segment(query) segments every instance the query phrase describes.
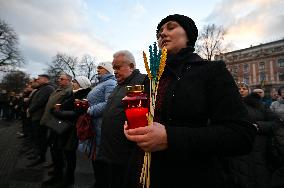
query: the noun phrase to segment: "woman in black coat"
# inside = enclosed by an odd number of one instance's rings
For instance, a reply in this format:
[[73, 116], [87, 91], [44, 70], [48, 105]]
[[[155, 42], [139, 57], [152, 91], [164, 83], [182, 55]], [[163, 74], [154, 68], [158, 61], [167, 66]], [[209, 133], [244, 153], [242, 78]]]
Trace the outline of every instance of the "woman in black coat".
[[157, 25], [157, 34], [158, 44], [160, 48], [165, 47], [168, 52], [168, 56], [165, 70], [160, 81], [157, 97], [154, 121], [153, 125], [127, 130], [127, 126], [125, 126], [125, 134], [128, 139], [137, 143], [137, 145], [145, 151], [152, 152], [150, 179], [150, 188], [162, 188], [167, 187], [171, 188], [184, 187], [198, 188], [211, 187], [226, 188], [223, 170], [223, 158], [226, 156], [233, 156], [245, 154], [250, 152], [256, 130], [250, 121], [247, 111], [243, 104], [236, 85], [231, 75], [222, 61], [215, 61], [211, 62], [204, 60], [198, 55], [193, 53], [198, 31], [193, 20], [186, 16], [177, 14], [167, 16]]
[[69, 186], [74, 184], [74, 174], [76, 166], [76, 152], [78, 145], [78, 141], [76, 131], [76, 122], [78, 118], [81, 114], [86, 113], [86, 109], [79, 108], [75, 107], [74, 103], [77, 99], [81, 100], [86, 98], [87, 94], [91, 91], [91, 83], [87, 77], [83, 76], [78, 76], [72, 81], [73, 87], [73, 95], [68, 99], [61, 104], [60, 109], [53, 111], [54, 116], [55, 116], [59, 119], [70, 122], [73, 125], [68, 130], [61, 135], [57, 135], [54, 141], [57, 142], [58, 149], [62, 151], [64, 155], [57, 156], [55, 157], [61, 158], [62, 166], [63, 169], [63, 164], [66, 163], [66, 167], [61, 187], [65, 188]]
[[272, 142], [273, 128], [280, 122], [277, 115], [273, 113], [263, 105], [261, 98], [257, 93], [253, 93], [249, 94], [249, 90], [248, 85], [242, 83], [238, 83], [239, 90], [250, 116], [254, 123], [257, 128], [257, 134], [254, 142], [252, 151], [247, 155], [231, 158], [230, 162], [233, 180], [233, 187], [240, 188], [268, 188], [270, 183], [271, 175], [271, 170], [270, 159], [270, 152], [271, 140]]

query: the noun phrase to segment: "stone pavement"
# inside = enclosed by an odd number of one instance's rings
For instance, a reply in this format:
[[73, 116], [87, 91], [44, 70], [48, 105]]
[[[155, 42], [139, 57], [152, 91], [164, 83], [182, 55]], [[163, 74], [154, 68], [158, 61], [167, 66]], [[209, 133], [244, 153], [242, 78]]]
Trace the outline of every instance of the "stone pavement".
[[[39, 165], [30, 169], [25, 166], [30, 163], [23, 151], [23, 145], [24, 139], [17, 136], [17, 131], [21, 131], [21, 122], [16, 120], [12, 121], [8, 121], [0, 120], [0, 188], [40, 188], [42, 182], [48, 178], [47, 172], [48, 170]], [[91, 162], [79, 153], [77, 155], [77, 166], [75, 174], [75, 184], [74, 188], [89, 188], [94, 182]]]

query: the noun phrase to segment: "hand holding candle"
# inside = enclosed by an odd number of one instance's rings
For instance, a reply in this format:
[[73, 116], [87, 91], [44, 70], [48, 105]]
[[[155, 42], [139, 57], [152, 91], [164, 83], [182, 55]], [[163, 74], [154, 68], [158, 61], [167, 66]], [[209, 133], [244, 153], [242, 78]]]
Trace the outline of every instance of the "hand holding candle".
[[126, 121], [124, 127], [124, 133], [128, 140], [138, 143], [136, 144], [142, 149], [147, 152], [151, 152], [164, 150], [168, 148], [167, 137], [165, 126], [159, 123], [155, 122], [154, 121], [152, 125], [144, 127], [140, 127], [133, 129], [128, 129], [128, 125]]

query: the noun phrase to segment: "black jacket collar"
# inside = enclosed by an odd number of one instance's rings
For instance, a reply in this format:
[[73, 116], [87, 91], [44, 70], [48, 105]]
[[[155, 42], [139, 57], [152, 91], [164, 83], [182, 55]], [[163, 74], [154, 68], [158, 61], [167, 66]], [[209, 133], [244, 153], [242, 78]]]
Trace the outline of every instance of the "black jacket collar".
[[192, 52], [190, 48], [183, 48], [176, 54], [169, 54], [167, 57], [167, 61], [165, 70], [165, 74], [169, 74], [169, 75], [173, 74], [174, 76], [178, 78], [182, 76], [181, 75], [186, 68], [193, 65], [200, 65], [207, 61], [203, 59], [197, 54]]
[[122, 83], [118, 84], [119, 85], [125, 85], [129, 83], [130, 83], [130, 82], [132, 79], [134, 77], [138, 74], [140, 73], [139, 69], [134, 69], [136, 70], [133, 70], [132, 74], [123, 81]]

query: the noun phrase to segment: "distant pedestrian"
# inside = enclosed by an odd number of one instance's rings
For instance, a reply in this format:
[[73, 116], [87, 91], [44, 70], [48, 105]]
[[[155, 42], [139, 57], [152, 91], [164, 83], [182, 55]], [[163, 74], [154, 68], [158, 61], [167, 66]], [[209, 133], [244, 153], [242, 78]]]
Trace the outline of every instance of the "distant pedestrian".
[[9, 104], [7, 91], [6, 90], [2, 90], [0, 94], [0, 118], [3, 119], [7, 119], [8, 113], [8, 106]]

